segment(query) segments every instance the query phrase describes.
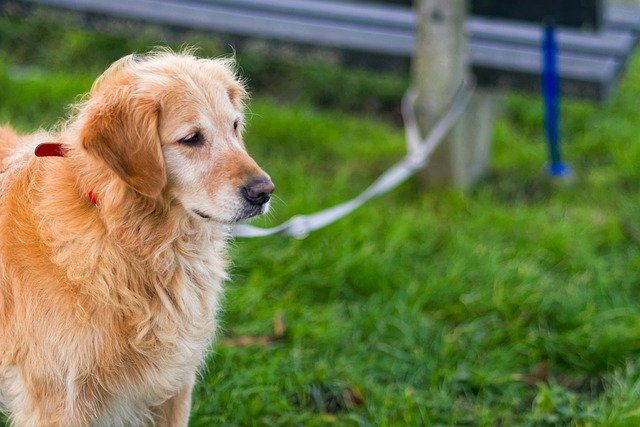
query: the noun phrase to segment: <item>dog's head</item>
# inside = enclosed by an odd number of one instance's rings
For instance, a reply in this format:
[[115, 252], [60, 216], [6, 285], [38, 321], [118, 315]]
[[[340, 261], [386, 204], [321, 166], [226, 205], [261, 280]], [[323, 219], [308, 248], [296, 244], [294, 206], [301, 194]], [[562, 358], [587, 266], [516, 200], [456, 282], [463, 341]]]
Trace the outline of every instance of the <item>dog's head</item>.
[[274, 186], [270, 179], [247, 153], [242, 139], [243, 123], [243, 104], [246, 94], [243, 84], [236, 78], [233, 59], [199, 59], [188, 53], [160, 52], [141, 57], [128, 56], [114, 63], [94, 84], [85, 107], [80, 137], [83, 148], [91, 155], [98, 158], [129, 186], [144, 197], [156, 198], [163, 194], [178, 200], [189, 214], [227, 224], [266, 212]]

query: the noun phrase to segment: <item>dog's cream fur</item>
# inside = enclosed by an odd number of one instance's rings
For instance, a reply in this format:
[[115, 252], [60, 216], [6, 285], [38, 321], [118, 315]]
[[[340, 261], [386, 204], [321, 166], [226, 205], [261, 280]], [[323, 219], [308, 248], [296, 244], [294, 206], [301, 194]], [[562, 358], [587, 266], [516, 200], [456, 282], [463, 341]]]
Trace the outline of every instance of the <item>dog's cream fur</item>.
[[[86, 99], [77, 105], [73, 115], [57, 134], [41, 133], [20, 137], [8, 126], [0, 127], [0, 404], [15, 426], [187, 425], [193, 383], [214, 335], [222, 281], [225, 277], [225, 244], [229, 224], [264, 212], [269, 203], [249, 204], [240, 189], [253, 179], [269, 180], [245, 151], [241, 136], [244, 87], [236, 78], [230, 59], [199, 59], [188, 53], [161, 51], [140, 57], [128, 56], [114, 63], [94, 84]], [[51, 141], [62, 142], [67, 156], [38, 158], [33, 155], [35, 145]], [[96, 206], [85, 195], [90, 190], [99, 198]]]

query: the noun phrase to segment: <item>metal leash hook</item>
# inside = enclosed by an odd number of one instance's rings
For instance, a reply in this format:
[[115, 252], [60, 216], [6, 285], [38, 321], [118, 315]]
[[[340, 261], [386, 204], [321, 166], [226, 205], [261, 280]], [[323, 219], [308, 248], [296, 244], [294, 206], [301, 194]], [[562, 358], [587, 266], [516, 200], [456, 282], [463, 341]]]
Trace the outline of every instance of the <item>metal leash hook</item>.
[[402, 114], [404, 122], [407, 148], [407, 154], [404, 159], [394, 165], [378, 177], [373, 183], [357, 196], [345, 202], [312, 214], [304, 215], [296, 215], [280, 225], [270, 228], [261, 228], [245, 224], [235, 225], [231, 230], [232, 236], [250, 238], [281, 234], [303, 239], [311, 232], [324, 227], [351, 213], [369, 200], [382, 194], [386, 193], [426, 166], [431, 155], [438, 145], [448, 133], [467, 106], [475, 88], [475, 80], [469, 80], [463, 82], [454, 97], [450, 107], [425, 138], [421, 137], [417, 124], [414, 107], [418, 95], [410, 89], [405, 94], [402, 100]]

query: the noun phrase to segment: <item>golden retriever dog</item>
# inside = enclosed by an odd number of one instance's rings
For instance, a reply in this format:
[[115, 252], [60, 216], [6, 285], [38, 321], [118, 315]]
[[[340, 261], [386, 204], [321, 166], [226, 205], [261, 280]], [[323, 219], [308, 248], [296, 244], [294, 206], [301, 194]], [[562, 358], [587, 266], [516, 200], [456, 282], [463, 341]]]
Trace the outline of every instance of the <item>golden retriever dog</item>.
[[59, 132], [18, 136], [8, 125], [0, 129], [0, 406], [15, 426], [73, 426], [188, 425], [192, 387], [214, 335], [222, 282], [225, 277], [225, 247], [231, 224], [266, 212], [274, 185], [246, 151], [242, 140], [244, 88], [236, 76], [232, 59], [201, 59], [188, 52], [157, 51], [143, 56], [128, 56], [117, 61], [102, 74]]

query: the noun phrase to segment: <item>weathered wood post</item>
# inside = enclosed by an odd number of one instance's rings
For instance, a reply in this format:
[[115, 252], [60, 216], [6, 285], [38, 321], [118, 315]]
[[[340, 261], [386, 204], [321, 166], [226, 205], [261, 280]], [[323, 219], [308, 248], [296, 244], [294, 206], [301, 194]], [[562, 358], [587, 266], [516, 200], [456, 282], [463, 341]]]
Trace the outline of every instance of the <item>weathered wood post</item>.
[[[418, 93], [416, 112], [420, 129], [425, 134], [429, 131], [447, 108], [464, 79], [468, 79], [468, 52], [466, 40], [465, 25], [467, 14], [467, 0], [414, 0], [414, 7], [417, 15], [416, 46], [412, 64], [412, 82]], [[476, 93], [455, 127], [434, 153], [424, 173], [427, 182], [432, 185], [467, 188], [486, 172], [488, 163], [490, 141], [495, 103], [494, 96], [486, 93]]]

